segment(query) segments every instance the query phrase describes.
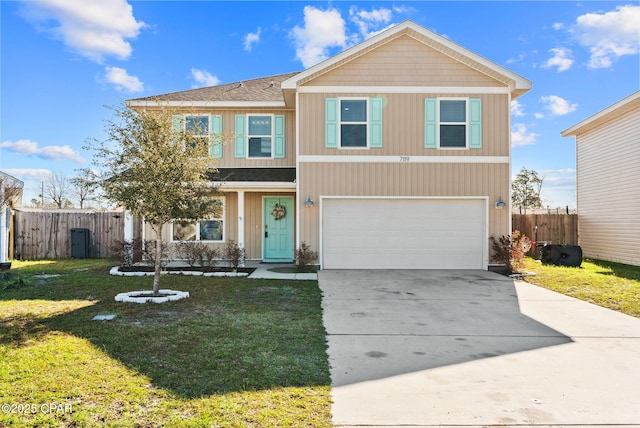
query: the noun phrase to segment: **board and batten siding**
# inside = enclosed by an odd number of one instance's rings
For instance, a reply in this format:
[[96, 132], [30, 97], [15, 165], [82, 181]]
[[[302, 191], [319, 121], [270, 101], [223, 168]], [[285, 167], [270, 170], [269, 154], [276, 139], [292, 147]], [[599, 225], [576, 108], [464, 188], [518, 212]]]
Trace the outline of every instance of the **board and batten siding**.
[[393, 86], [469, 86], [496, 87], [506, 85], [442, 53], [406, 34], [389, 41], [386, 40], [363, 51], [359, 57], [350, 59], [341, 64], [336, 64], [334, 69], [327, 73], [312, 77], [303, 85], [314, 86], [360, 86], [364, 85]]
[[[393, 93], [383, 95], [382, 136], [382, 147], [369, 149], [347, 148], [325, 148], [325, 99], [348, 95], [338, 93], [322, 94], [303, 93], [299, 95], [299, 120], [306, 125], [300, 129], [300, 140], [299, 155], [372, 156], [378, 155], [413, 156], [510, 156], [510, 131], [509, 127], [510, 107], [508, 95], [479, 95], [466, 94], [470, 98], [480, 98], [482, 103], [482, 148], [464, 150], [428, 149], [424, 148], [424, 98], [447, 97], [466, 97], [460, 94], [405, 94]], [[369, 97], [380, 96], [380, 94], [348, 94], [349, 97]]]
[[576, 137], [577, 163], [577, 195], [579, 243], [586, 257], [613, 261], [640, 266], [640, 109], [636, 109]]
[[[264, 221], [263, 220], [263, 197], [294, 197], [294, 207], [295, 205], [295, 193], [285, 192], [245, 192], [245, 217], [244, 219], [246, 259], [252, 259], [254, 260], [262, 258], [262, 241]], [[226, 192], [222, 194], [225, 196], [225, 242], [221, 243], [206, 243], [209, 247], [216, 248], [222, 253], [230, 239], [238, 243], [238, 192]], [[169, 244], [171, 248], [171, 257], [177, 257], [177, 243], [171, 243], [171, 226], [167, 224], [163, 230], [163, 237]], [[149, 225], [146, 225], [146, 239], [153, 239], [154, 235]], [[295, 212], [286, 214], [295, 216]]]
[[[298, 177], [300, 197], [298, 203], [300, 218], [300, 240], [304, 241], [316, 250], [319, 248], [320, 196], [361, 196], [392, 197], [404, 196], [413, 197], [467, 197], [488, 196], [489, 201], [488, 224], [489, 235], [500, 236], [509, 234], [509, 209], [495, 210], [494, 205], [499, 197], [508, 202], [509, 188], [509, 164], [471, 164], [449, 163], [436, 164], [390, 163], [304, 163], [300, 164]], [[311, 209], [304, 206], [304, 200], [310, 196], [317, 204]]]

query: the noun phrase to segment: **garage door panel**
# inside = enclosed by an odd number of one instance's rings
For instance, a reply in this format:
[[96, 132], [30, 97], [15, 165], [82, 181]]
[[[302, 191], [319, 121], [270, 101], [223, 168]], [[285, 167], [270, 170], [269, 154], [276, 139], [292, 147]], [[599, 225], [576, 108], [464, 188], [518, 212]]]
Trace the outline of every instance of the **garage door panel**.
[[328, 269], [349, 268], [379, 268], [384, 269], [403, 268], [484, 268], [484, 247], [486, 243], [486, 203], [484, 199], [449, 200], [445, 199], [328, 199], [323, 202], [323, 230], [322, 237], [323, 267]]

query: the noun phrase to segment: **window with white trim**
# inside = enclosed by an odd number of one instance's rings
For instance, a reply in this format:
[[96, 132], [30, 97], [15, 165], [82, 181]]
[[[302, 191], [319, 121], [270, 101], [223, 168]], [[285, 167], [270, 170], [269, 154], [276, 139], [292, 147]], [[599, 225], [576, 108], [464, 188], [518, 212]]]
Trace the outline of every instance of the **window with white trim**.
[[347, 148], [366, 148], [369, 146], [368, 141], [368, 99], [340, 99], [340, 113], [339, 117], [340, 137], [340, 147]]
[[467, 127], [468, 123], [467, 104], [467, 99], [439, 99], [439, 148], [467, 148]]
[[429, 98], [425, 99], [425, 148], [454, 149], [477, 149], [482, 148], [482, 102], [480, 98]]
[[248, 146], [247, 151], [249, 158], [271, 158], [273, 150], [273, 115], [247, 115], [247, 142]]
[[210, 138], [210, 124], [209, 115], [184, 115], [184, 129], [186, 137], [187, 137], [185, 142], [194, 148], [198, 145], [202, 145], [204, 149], [208, 151]]
[[172, 232], [171, 239], [172, 242], [196, 241], [201, 242], [225, 242], [224, 228], [225, 218], [225, 197], [217, 198], [221, 203], [215, 213], [209, 217], [196, 222], [183, 222], [176, 220], [171, 223]]

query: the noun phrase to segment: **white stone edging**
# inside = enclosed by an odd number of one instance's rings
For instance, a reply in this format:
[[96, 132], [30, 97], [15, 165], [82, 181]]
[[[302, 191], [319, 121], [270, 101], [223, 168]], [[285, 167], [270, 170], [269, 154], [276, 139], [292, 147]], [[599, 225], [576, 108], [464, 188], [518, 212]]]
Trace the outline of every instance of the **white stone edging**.
[[[161, 273], [162, 275], [171, 274], [178, 274], [194, 276], [217, 277], [242, 277], [250, 275], [245, 272], [212, 272], [190, 271], [162, 271]], [[110, 273], [111, 275], [122, 276], [153, 276], [155, 272], [123, 272], [119, 270], [119, 266], [111, 267]]]
[[[170, 301], [175, 301], [190, 297], [189, 296], [189, 292], [185, 292], [166, 289], [162, 289], [158, 292], [165, 295], [155, 297], [152, 295], [152, 291], [147, 290], [143, 290], [121, 293], [115, 296], [115, 301], [121, 302], [138, 303], [142, 304], [147, 303], [164, 303]], [[132, 297], [135, 296], [139, 296], [143, 294], [143, 297]]]

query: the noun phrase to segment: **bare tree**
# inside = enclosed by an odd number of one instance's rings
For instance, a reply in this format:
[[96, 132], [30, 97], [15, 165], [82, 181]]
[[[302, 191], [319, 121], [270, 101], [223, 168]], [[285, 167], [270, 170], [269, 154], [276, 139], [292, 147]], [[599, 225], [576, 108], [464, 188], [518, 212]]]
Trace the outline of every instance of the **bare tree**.
[[59, 172], [52, 172], [50, 177], [44, 184], [44, 196], [54, 204], [58, 209], [65, 207], [67, 201], [71, 192], [71, 183], [68, 177]]
[[95, 193], [97, 185], [96, 183], [97, 179], [97, 175], [93, 170], [87, 169], [80, 170], [80, 175], [71, 178], [70, 181], [75, 191], [79, 204], [80, 209], [84, 208], [86, 202], [94, 200], [96, 196]]

